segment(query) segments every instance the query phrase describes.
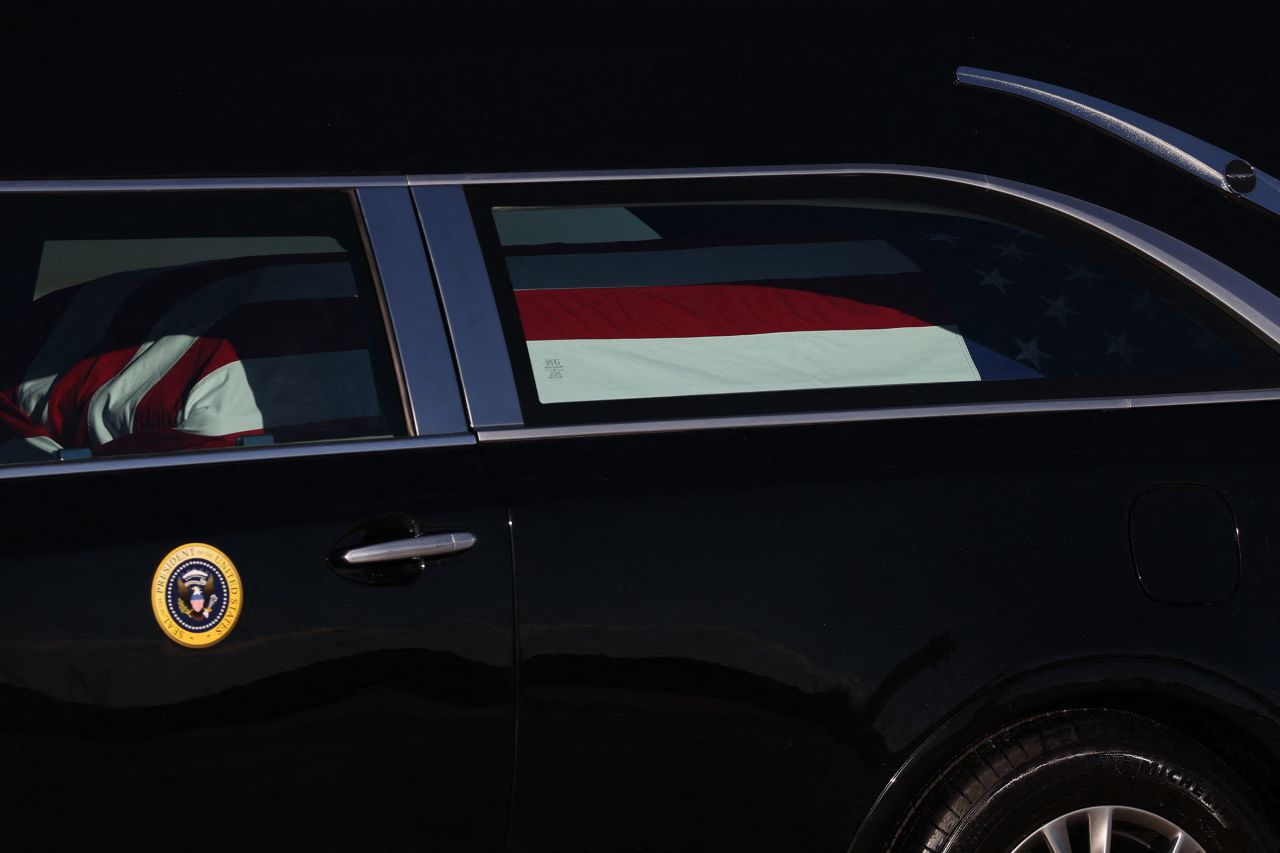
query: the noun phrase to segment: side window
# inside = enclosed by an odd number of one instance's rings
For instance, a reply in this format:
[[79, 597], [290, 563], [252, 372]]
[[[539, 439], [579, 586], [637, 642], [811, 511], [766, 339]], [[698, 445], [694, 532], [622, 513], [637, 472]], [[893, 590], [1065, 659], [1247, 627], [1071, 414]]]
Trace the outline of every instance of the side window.
[[385, 436], [405, 431], [377, 302], [350, 195], [332, 191], [289, 192], [158, 193], [14, 196], [0, 200], [0, 452], [1, 464], [278, 443]]
[[776, 196], [758, 195], [724, 183], [489, 189], [473, 194], [473, 209], [505, 311], [512, 351], [527, 353], [527, 362], [517, 366], [527, 409], [551, 418], [558, 407], [597, 402], [596, 412], [648, 415], [733, 411], [740, 395], [754, 395], [782, 408], [1241, 387], [1280, 380], [1280, 359], [1271, 347], [1168, 272], [1072, 222], [989, 193], [899, 179], [837, 179], [849, 192], [819, 195], [804, 181], [781, 185]]

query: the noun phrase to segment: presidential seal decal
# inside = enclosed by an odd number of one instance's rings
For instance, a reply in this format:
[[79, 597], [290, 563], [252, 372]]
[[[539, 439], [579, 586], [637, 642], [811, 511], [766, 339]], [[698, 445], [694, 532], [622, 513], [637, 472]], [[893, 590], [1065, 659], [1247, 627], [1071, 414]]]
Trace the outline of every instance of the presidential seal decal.
[[167, 636], [180, 645], [193, 648], [210, 646], [220, 641], [232, 630], [241, 612], [243, 596], [240, 578], [235, 566], [225, 553], [207, 544], [191, 543], [174, 549], [160, 562], [153, 579], [151, 599], [155, 618]]

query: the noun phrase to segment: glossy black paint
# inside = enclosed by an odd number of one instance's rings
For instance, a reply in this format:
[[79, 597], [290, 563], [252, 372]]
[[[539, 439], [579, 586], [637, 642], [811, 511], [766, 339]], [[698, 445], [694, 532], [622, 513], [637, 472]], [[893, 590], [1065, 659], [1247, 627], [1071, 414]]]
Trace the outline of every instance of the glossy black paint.
[[[511, 502], [520, 616], [521, 720], [512, 837], [514, 850], [597, 849], [844, 850], [884, 789], [889, 788], [856, 850], [880, 850], [921, 785], [968, 740], [1036, 710], [1097, 705], [1140, 708], [1211, 740], [1217, 730], [1232, 732], [1222, 750], [1256, 755], [1239, 766], [1268, 797], [1280, 740], [1267, 625], [1280, 584], [1271, 568], [1280, 550], [1270, 490], [1257, 472], [1275, 465], [1267, 424], [1280, 415], [1280, 406], [1266, 404], [1141, 411], [965, 418], [482, 445]], [[1240, 522], [1243, 568], [1239, 595], [1216, 607], [1177, 608], [1152, 601], [1134, 574], [1127, 530], [1134, 497], [1157, 484], [1206, 482], [1230, 497]], [[934, 731], [947, 739], [915, 757], [901, 784], [889, 783]]]
[[[95, 826], [131, 849], [165, 849], [211, 830], [229, 842], [294, 849], [501, 849], [506, 829], [514, 730], [510, 553], [506, 512], [486, 481], [477, 450], [472, 446], [325, 458], [260, 460], [221, 465], [0, 481], [4, 517], [0, 564], [0, 796], [9, 848], [78, 849]], [[194, 540], [213, 544], [235, 560], [245, 589], [242, 618], [225, 640], [209, 649], [183, 649], [164, 636], [150, 611], [149, 585], [156, 566], [171, 548]], [[335, 575], [327, 553], [356, 524], [396, 514], [410, 515], [426, 532], [468, 530], [480, 539], [473, 550], [432, 563], [415, 582], [398, 586], [356, 585]]]

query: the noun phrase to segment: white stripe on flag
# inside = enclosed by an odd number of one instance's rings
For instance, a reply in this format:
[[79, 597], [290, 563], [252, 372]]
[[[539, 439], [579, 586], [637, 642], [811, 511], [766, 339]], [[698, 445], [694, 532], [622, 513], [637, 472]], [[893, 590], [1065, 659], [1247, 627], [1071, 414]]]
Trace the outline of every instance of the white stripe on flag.
[[235, 361], [216, 369], [195, 384], [187, 396], [174, 428], [182, 431], [211, 436], [225, 435], [262, 429], [264, 421], [255, 392], [248, 381], [244, 363]]
[[976, 381], [981, 379], [962, 337], [950, 327], [922, 327], [858, 330], [828, 330], [711, 337], [533, 341], [528, 343], [539, 400], [544, 403], [868, 386], [936, 382]]

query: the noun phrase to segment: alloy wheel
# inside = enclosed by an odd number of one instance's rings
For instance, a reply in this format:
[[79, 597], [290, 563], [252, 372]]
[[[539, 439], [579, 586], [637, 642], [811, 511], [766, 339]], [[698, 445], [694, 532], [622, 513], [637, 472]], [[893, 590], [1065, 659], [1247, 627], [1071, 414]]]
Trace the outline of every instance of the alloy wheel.
[[1105, 805], [1078, 810], [1054, 819], [1029, 836], [1014, 849], [1013, 853], [1205, 853], [1204, 848], [1186, 832], [1168, 820], [1145, 810], [1129, 807]]

